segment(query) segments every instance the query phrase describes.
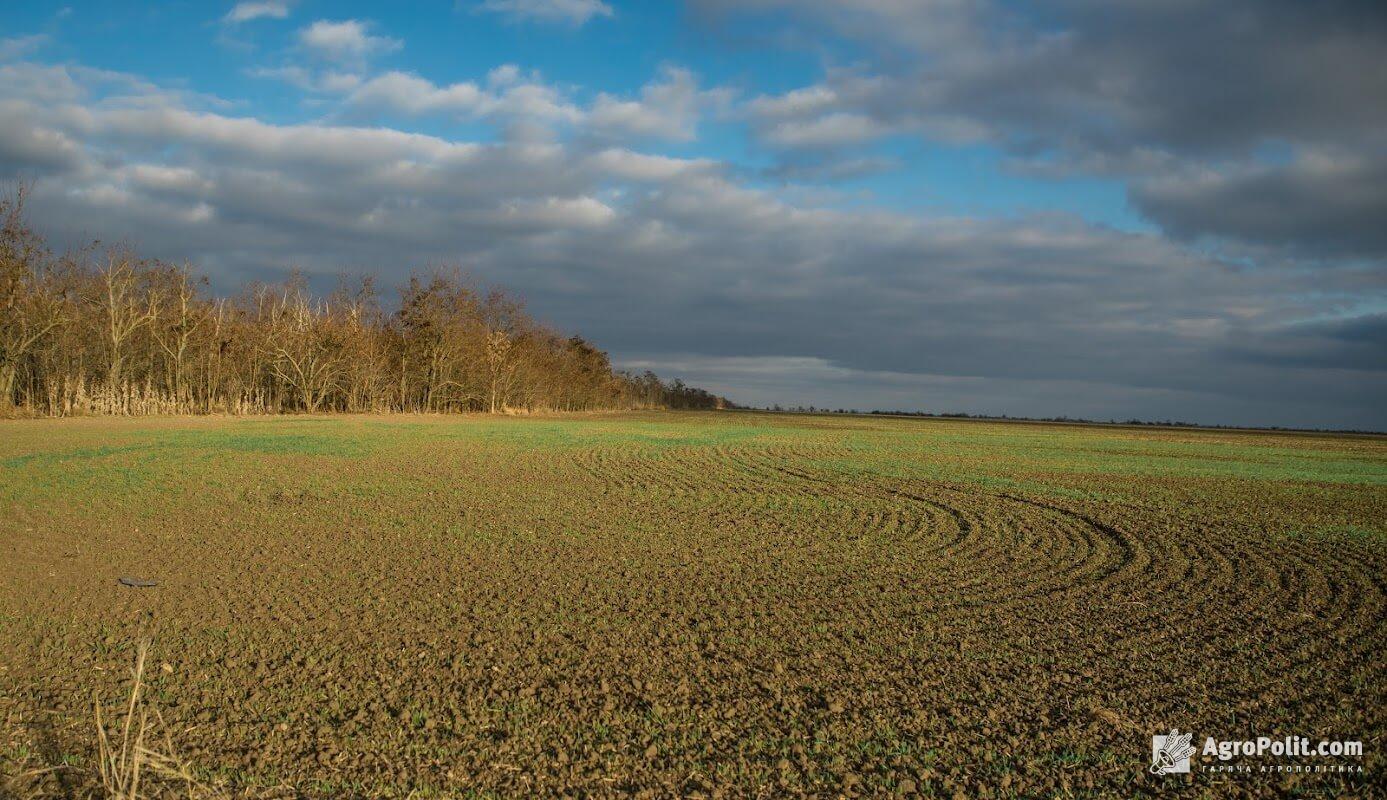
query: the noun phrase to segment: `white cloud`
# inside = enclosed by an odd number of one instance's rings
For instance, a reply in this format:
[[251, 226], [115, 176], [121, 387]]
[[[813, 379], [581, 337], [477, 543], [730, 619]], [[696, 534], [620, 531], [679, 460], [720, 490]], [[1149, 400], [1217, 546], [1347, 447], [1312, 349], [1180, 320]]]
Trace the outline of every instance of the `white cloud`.
[[899, 90], [880, 79], [854, 70], [830, 70], [823, 82], [777, 95], [762, 95], [746, 103], [741, 109], [760, 139], [781, 149], [820, 149], [847, 148], [892, 135], [911, 132], [920, 133], [927, 126], [940, 126], [938, 118], [923, 119], [906, 113], [898, 113], [894, 116], [863, 109], [869, 100], [880, 98], [883, 105], [890, 105], [884, 95]]
[[317, 79], [317, 86], [321, 91], [339, 93], [351, 91], [361, 84], [362, 80], [361, 76], [354, 74], [329, 70], [320, 74]]
[[49, 42], [48, 34], [32, 34], [5, 38], [0, 38], [0, 61], [11, 61], [29, 56]]
[[794, 120], [777, 123], [768, 129], [766, 136], [769, 140], [779, 145], [795, 147], [825, 147], [849, 145], [863, 143], [886, 134], [888, 130], [871, 118], [864, 115], [844, 112], [837, 112], [804, 121]]
[[747, 107], [754, 115], [770, 118], [780, 118], [818, 114], [832, 110], [839, 101], [838, 93], [824, 85], [820, 84], [794, 90], [778, 96], [764, 96], [758, 97], [747, 103]]
[[638, 153], [629, 150], [610, 148], [590, 156], [587, 160], [601, 173], [620, 179], [647, 182], [663, 182], [694, 173], [715, 171], [717, 165], [715, 161], [698, 159], [682, 159], [663, 156]]
[[993, 135], [988, 126], [964, 114], [955, 114], [941, 108], [923, 109], [936, 101], [930, 95], [940, 90], [928, 80], [900, 81], [850, 70], [833, 69], [829, 71], [823, 82], [777, 95], [763, 95], [748, 102], [741, 108], [759, 138], [779, 148], [790, 149], [802, 148], [811, 149], [849, 148], [889, 136], [906, 134], [921, 135], [944, 142], [969, 143], [988, 140]]
[[488, 221], [499, 226], [527, 228], [549, 233], [559, 230], [578, 228], [596, 228], [610, 224], [618, 218], [618, 211], [593, 197], [585, 195], [571, 198], [557, 197], [547, 197], [530, 200], [518, 200], [505, 203], [497, 213], [488, 216]]
[[725, 105], [730, 98], [730, 92], [723, 90], [700, 91], [696, 77], [687, 69], [666, 66], [659, 79], [645, 85], [638, 100], [626, 100], [604, 93], [598, 96], [590, 111], [588, 123], [591, 130], [602, 135], [689, 141], [695, 138], [697, 126], [703, 111], [709, 108]]
[[565, 23], [580, 27], [595, 16], [611, 17], [615, 14], [611, 6], [601, 0], [485, 0], [477, 7], [483, 11], [499, 13], [515, 21], [534, 21], [552, 23]]
[[[351, 88], [343, 103], [351, 117], [357, 119], [372, 112], [416, 115], [441, 114], [470, 119], [486, 119], [505, 124], [513, 135], [519, 130], [529, 133], [518, 138], [549, 139], [563, 126], [607, 140], [632, 139], [694, 140], [701, 116], [708, 110], [726, 108], [732, 95], [728, 89], [700, 89], [696, 77], [685, 68], [665, 67], [657, 79], [645, 85], [636, 99], [626, 99], [600, 92], [588, 109], [580, 106], [563, 90], [546, 82], [536, 73], [526, 73], [508, 63], [489, 71], [484, 82], [464, 81], [442, 86], [416, 74], [399, 71], [387, 71]], [[261, 71], [302, 85], [321, 86], [305, 70]]]
[[391, 71], [370, 79], [355, 90], [349, 100], [349, 104], [412, 114], [420, 114], [432, 112], [475, 113], [483, 103], [484, 93], [475, 83], [463, 82], [441, 87], [415, 74]]
[[223, 17], [223, 21], [232, 24], [237, 24], [261, 18], [284, 19], [289, 16], [289, 6], [285, 0], [249, 0], [238, 3]]
[[344, 100], [347, 108], [358, 114], [374, 111], [414, 115], [446, 114], [469, 119], [488, 119], [538, 132], [538, 138], [547, 138], [552, 126], [575, 123], [582, 119], [583, 113], [577, 106], [568, 101], [558, 89], [540, 82], [537, 76], [525, 78], [512, 68], [504, 67], [492, 71], [485, 86], [469, 81], [440, 86], [415, 74], [393, 71], [378, 75], [355, 88]]
[[506, 86], [518, 83], [521, 79], [521, 72], [518, 66], [514, 64], [506, 64], [493, 68], [488, 74], [488, 83], [495, 86]]
[[341, 21], [318, 20], [299, 32], [300, 43], [311, 53], [326, 60], [345, 63], [358, 64], [373, 56], [398, 50], [403, 44], [400, 40], [384, 36], [370, 35], [369, 24], [355, 19]]
[[7, 89], [6, 94], [43, 103], [71, 102], [77, 100], [87, 92], [84, 85], [79, 79], [80, 71], [64, 66], [48, 66], [22, 62], [0, 65], [0, 87]]
[[298, 65], [288, 65], [280, 67], [259, 67], [248, 70], [247, 74], [253, 77], [270, 79], [282, 81], [305, 91], [338, 94], [349, 92], [359, 86], [363, 80], [361, 76], [351, 72], [344, 72], [330, 69], [317, 71]]

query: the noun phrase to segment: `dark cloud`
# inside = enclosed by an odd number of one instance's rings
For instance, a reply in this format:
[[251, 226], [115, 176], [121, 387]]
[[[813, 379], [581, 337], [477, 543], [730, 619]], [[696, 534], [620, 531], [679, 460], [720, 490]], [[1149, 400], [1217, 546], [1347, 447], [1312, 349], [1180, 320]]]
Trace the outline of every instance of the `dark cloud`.
[[21, 174], [34, 178], [71, 169], [79, 162], [81, 154], [77, 146], [61, 132], [34, 127], [7, 113], [4, 105], [0, 103], [0, 174], [13, 176]]
[[1327, 369], [1371, 373], [1387, 373], [1387, 314], [1379, 313], [1349, 318], [1307, 322], [1254, 333], [1245, 331], [1229, 338], [1228, 353], [1234, 358], [1258, 365], [1312, 369]]
[[976, 136], [1006, 142], [1017, 148], [1073, 149], [1082, 158], [1094, 151], [1130, 153], [1153, 147], [1188, 155], [1245, 154], [1264, 141], [1366, 141], [1387, 122], [1387, 71], [1380, 56], [1387, 44], [1387, 6], [1370, 2], [1312, 3], [1266, 0], [1095, 2], [1076, 0], [1026, 14], [1003, 3], [953, 3], [750, 0], [702, 0], [728, 14], [761, 7], [796, 11], [785, 23], [817, 19], [864, 45], [852, 69], [831, 70], [817, 90], [767, 99], [757, 111], [769, 121], [793, 119], [803, 126], [837, 118], [840, 138], [851, 138], [850, 126], [866, 138], [875, 131], [908, 130]]
[[[892, 135], [913, 135], [939, 141], [989, 142], [1053, 175], [1096, 173], [1133, 181], [1136, 205], [1175, 235], [1219, 237], [1328, 255], [1382, 254], [1382, 132], [1387, 124], [1387, 5], [1380, 2], [1305, 3], [1294, 0], [1159, 0], [1124, 2], [1072, 0], [1038, 10], [1002, 3], [819, 0], [791, 3], [786, 0], [701, 0], [700, 7], [729, 15], [779, 9], [783, 25], [819, 24], [822, 35], [860, 45], [816, 85], [751, 101], [746, 110], [763, 143], [783, 151], [848, 149]], [[1174, 171], [1200, 177], [1146, 182]], [[1334, 152], [1332, 167], [1314, 159], [1319, 152]], [[1266, 151], [1280, 148], [1293, 157], [1269, 158]]]
[[1302, 159], [1288, 165], [1256, 167], [1232, 171], [1180, 174], [1137, 182], [1130, 191], [1134, 205], [1173, 235], [1185, 238], [1222, 237], [1249, 243], [1291, 248], [1305, 258], [1387, 257], [1387, 152], [1372, 158], [1326, 156]]

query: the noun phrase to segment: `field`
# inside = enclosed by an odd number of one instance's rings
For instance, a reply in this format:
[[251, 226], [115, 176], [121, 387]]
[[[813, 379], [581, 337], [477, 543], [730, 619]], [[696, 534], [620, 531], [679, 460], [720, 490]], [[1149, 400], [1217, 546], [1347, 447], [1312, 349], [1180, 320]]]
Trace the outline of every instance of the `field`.
[[[0, 763], [15, 796], [79, 794], [92, 786], [94, 698], [116, 711], [129, 692], [131, 655], [142, 633], [154, 635], [146, 695], [173, 747], [207, 785], [245, 796], [892, 796], [1372, 796], [1383, 788], [1387, 698], [1387, 438], [735, 413], [656, 413], [547, 418], [433, 416], [24, 420], [0, 423]], [[1363, 774], [1206, 774], [1150, 776], [1151, 736], [1175, 728], [1221, 739], [1293, 735], [1364, 740]], [[121, 575], [158, 581], [148, 589], [120, 585]]]

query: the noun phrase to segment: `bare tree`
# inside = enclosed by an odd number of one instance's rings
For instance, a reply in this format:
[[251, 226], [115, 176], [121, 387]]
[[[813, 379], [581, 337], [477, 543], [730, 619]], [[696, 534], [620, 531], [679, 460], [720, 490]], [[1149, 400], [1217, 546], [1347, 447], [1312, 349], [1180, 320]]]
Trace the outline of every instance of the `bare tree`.
[[99, 294], [96, 300], [101, 309], [100, 322], [105, 339], [108, 358], [108, 367], [106, 377], [107, 390], [114, 395], [123, 391], [129, 343], [135, 334], [155, 320], [158, 314], [158, 299], [155, 293], [141, 289], [142, 266], [128, 249], [118, 248], [108, 251], [106, 265], [99, 273]]
[[512, 356], [514, 350], [511, 338], [505, 331], [496, 330], [488, 333], [485, 352], [486, 356], [488, 391], [488, 409], [492, 414], [504, 408], [512, 379], [515, 373], [516, 364]]
[[566, 338], [529, 317], [520, 303], [498, 290], [482, 294], [455, 272], [411, 277], [395, 312], [382, 311], [370, 279], [354, 289], [344, 285], [325, 299], [315, 298], [297, 275], [281, 286], [254, 285], [233, 299], [211, 298], [189, 268], [140, 260], [129, 248], [108, 248], [94, 265], [90, 250], [55, 259], [23, 219], [23, 190], [0, 201], [0, 408], [19, 406], [36, 413], [269, 413], [285, 411], [504, 411], [510, 409], [579, 409], [654, 406], [709, 407], [722, 399], [651, 375], [635, 378], [614, 371], [606, 354], [579, 337]]
[[343, 373], [343, 357], [340, 338], [332, 328], [326, 311], [312, 302], [303, 287], [294, 281], [285, 288], [273, 312], [271, 334], [269, 341], [270, 368], [275, 378], [296, 393], [300, 407], [314, 414], [338, 385]]
[[210, 311], [199, 299], [187, 265], [179, 268], [171, 268], [164, 271], [163, 278], [165, 299], [162, 306], [163, 312], [157, 321], [155, 341], [168, 359], [169, 367], [169, 387], [175, 401], [180, 404], [190, 403], [192, 398], [186, 382], [187, 361], [193, 338], [208, 322]]
[[23, 210], [27, 189], [22, 183], [9, 198], [0, 198], [0, 407], [10, 407], [14, 402], [15, 385], [20, 363], [35, 345], [56, 328], [69, 320], [61, 298], [53, 289], [44, 268], [48, 254], [40, 238], [24, 223]]

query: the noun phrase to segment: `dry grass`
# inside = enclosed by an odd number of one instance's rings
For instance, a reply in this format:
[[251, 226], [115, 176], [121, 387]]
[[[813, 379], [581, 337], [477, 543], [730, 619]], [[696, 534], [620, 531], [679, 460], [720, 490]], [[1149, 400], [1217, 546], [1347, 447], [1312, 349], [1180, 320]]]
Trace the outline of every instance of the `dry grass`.
[[188, 765], [177, 756], [165, 722], [157, 707], [146, 701], [144, 677], [152, 638], [143, 636], [138, 643], [132, 671], [132, 684], [122, 719], [112, 719], [109, 729], [99, 698], [94, 698], [93, 704], [96, 733], [98, 771], [103, 796], [109, 800], [132, 800], [174, 792], [186, 797], [207, 796], [212, 793], [194, 778]]
[[20, 771], [5, 782], [5, 790], [16, 797], [76, 797], [109, 800], [139, 800], [168, 797], [191, 798], [218, 798], [222, 793], [197, 779], [188, 763], [178, 757], [162, 713], [147, 697], [146, 673], [152, 636], [140, 636], [131, 670], [131, 685], [121, 713], [111, 716], [100, 699], [94, 695], [92, 704], [95, 735], [96, 767], [81, 767], [67, 763]]

